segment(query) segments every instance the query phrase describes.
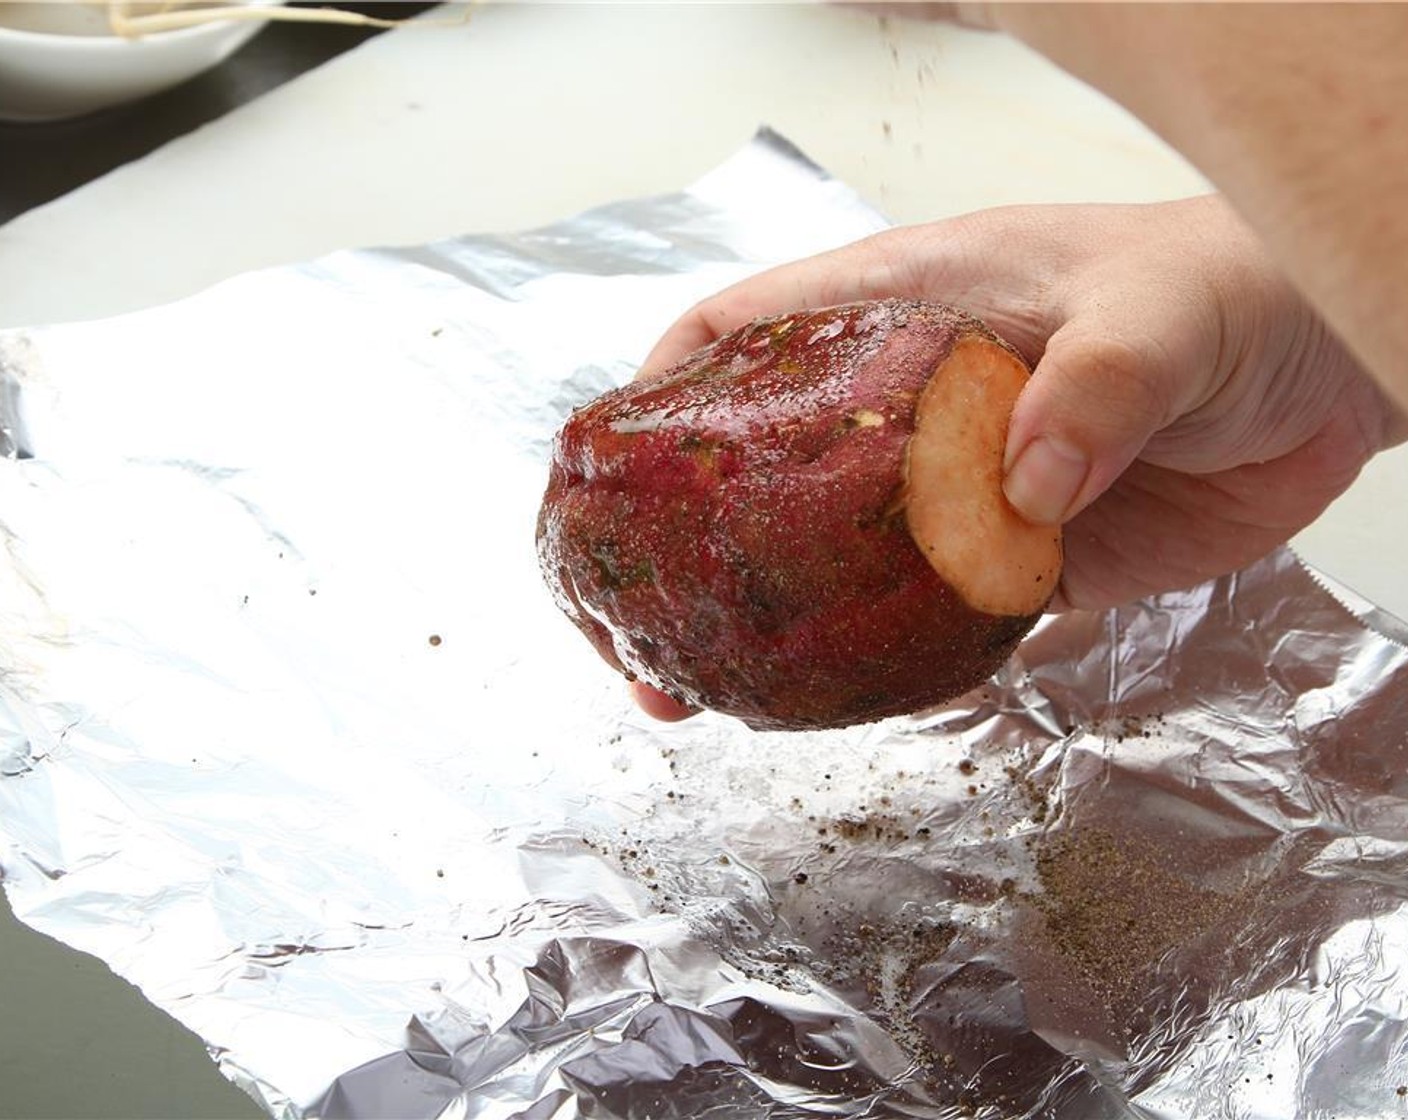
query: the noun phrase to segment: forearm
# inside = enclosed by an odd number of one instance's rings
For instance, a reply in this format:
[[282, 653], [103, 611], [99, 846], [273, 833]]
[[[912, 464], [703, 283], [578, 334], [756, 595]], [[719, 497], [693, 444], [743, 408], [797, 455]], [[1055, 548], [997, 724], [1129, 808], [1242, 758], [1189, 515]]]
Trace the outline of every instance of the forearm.
[[1399, 404], [1408, 408], [1408, 51], [1408, 8], [1391, 5], [1136, 5], [997, 5], [988, 8], [990, 19], [1125, 105], [1205, 171], [1259, 234], [1286, 273]]

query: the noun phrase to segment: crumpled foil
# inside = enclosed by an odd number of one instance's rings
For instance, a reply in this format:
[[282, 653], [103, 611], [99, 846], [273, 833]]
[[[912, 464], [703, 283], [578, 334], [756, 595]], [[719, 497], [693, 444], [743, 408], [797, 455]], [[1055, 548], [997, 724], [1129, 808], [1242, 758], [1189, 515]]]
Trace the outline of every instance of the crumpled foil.
[[710, 714], [677, 726], [654, 725], [630, 709], [619, 682], [553, 607], [536, 569], [532, 536], [551, 434], [574, 405], [627, 377], [660, 332], [691, 301], [763, 266], [856, 238], [884, 225], [877, 213], [767, 132], [734, 159], [682, 194], [614, 205], [535, 232], [337, 256], [242, 277], [177, 305], [107, 321], [0, 335], [0, 802], [0, 867], [13, 909], [24, 922], [102, 958], [204, 1039], [225, 1072], [277, 1117], [630, 1118], [981, 1117], [1334, 1118], [1404, 1116], [1408, 1057], [1408, 655], [1282, 551], [1240, 575], [1115, 611], [1048, 618], [991, 684], [943, 710], [841, 733], [760, 734]]

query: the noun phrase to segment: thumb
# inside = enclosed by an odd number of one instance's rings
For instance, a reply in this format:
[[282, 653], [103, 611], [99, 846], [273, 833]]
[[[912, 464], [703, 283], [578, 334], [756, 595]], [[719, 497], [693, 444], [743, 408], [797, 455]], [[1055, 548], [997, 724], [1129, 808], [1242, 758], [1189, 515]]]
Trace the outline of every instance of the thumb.
[[1014, 508], [1027, 520], [1044, 525], [1061, 525], [1105, 492], [1142, 450], [1152, 434], [1173, 421], [1181, 411], [1178, 388], [1166, 355], [1159, 351], [1148, 353], [1115, 337], [1068, 325], [1052, 336], [1041, 359], [1016, 404], [1009, 425], [1004, 461], [1004, 492]]

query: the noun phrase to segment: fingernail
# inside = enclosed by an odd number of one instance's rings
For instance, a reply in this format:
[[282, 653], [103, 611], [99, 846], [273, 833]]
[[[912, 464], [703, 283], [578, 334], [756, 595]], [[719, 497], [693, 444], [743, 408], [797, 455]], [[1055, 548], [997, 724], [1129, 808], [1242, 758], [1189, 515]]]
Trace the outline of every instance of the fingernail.
[[1026, 519], [1035, 523], [1055, 525], [1063, 522], [1076, 499], [1089, 472], [1089, 461], [1080, 449], [1062, 440], [1044, 436], [1033, 439], [1020, 453], [1010, 467], [1004, 481], [1004, 491], [1010, 503]]

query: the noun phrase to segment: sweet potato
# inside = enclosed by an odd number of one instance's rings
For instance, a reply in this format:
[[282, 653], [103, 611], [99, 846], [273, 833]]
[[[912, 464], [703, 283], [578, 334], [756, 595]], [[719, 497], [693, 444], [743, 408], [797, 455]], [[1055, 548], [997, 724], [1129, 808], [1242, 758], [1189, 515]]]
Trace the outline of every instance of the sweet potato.
[[558, 434], [537, 530], [540, 565], [559, 605], [609, 663], [688, 704], [731, 714], [760, 729], [824, 728], [867, 722], [940, 704], [980, 684], [1002, 665], [1039, 616], [1059, 581], [1060, 531], [1031, 525], [1011, 510], [1001, 490], [1003, 449], [1010, 412], [1029, 372], [1019, 355], [971, 315], [933, 304], [886, 299], [760, 320], [696, 352], [664, 375], [614, 390], [576, 411]]

